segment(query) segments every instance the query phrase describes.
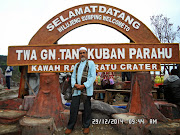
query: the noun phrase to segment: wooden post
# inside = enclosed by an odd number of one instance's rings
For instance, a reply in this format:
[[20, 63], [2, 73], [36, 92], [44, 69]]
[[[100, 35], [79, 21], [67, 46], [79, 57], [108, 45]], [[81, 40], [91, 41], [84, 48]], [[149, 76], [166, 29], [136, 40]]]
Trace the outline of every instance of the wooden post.
[[23, 96], [28, 95], [28, 92], [25, 86], [26, 84], [25, 80], [26, 78], [27, 68], [28, 67], [24, 66], [22, 67], [21, 68], [21, 76], [19, 89], [18, 98], [22, 98]]
[[60, 111], [63, 111], [64, 109], [63, 105], [62, 104], [61, 96], [60, 91], [59, 78], [57, 74], [55, 73], [41, 73], [40, 76], [40, 87], [39, 92], [35, 100], [33, 105], [27, 113], [27, 117], [28, 116], [39, 118], [54, 118], [56, 126], [57, 126], [61, 125], [60, 120]]
[[151, 81], [151, 77], [149, 73], [150, 72], [135, 72], [137, 73], [132, 73], [131, 88], [132, 91], [131, 94], [130, 100], [128, 105], [128, 109], [130, 113], [133, 113], [139, 115], [143, 115], [148, 119], [152, 119], [150, 118], [156, 119], [160, 121], [167, 121], [167, 120], [163, 114], [158, 110], [154, 103], [153, 98], [151, 92], [152, 88]]

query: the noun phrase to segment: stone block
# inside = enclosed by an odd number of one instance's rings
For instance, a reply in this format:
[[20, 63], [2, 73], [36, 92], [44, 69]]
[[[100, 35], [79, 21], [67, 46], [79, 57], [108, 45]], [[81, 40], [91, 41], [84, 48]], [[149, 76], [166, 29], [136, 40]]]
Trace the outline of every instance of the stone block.
[[0, 110], [0, 123], [3, 124], [10, 124], [18, 122], [20, 118], [22, 118], [26, 113], [26, 111], [11, 110]]
[[53, 118], [49, 118], [45, 119], [40, 118], [26, 117], [27, 116], [23, 117], [20, 121], [20, 124], [22, 128], [22, 135], [52, 135], [56, 129], [55, 122], [54, 124], [54, 120]]

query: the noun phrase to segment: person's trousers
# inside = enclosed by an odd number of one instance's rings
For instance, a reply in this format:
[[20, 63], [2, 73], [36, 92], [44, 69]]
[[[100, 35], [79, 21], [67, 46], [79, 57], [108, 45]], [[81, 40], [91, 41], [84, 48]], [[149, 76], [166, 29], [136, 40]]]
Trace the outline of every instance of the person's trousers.
[[125, 77], [127, 77], [127, 81], [130, 81], [131, 77], [130, 72], [122, 72], [122, 81], [125, 81]]
[[[73, 95], [72, 100], [70, 108], [70, 117], [67, 128], [69, 129], [73, 129], [76, 123], [79, 109], [80, 101], [81, 96], [74, 96]], [[82, 127], [84, 128], [88, 128], [90, 126], [91, 120], [91, 96], [87, 96], [87, 99], [85, 100], [83, 104], [84, 104], [84, 111], [82, 113]]]
[[6, 84], [8, 88], [9, 90], [10, 88], [10, 76], [6, 76]]

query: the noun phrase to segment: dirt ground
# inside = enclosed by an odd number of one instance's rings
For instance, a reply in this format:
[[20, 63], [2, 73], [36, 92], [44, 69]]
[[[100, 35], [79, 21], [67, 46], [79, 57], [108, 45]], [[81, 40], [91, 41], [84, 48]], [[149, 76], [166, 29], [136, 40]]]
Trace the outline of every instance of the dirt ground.
[[[114, 129], [111, 125], [104, 125], [100, 124], [98, 125], [91, 125], [90, 128], [90, 133], [87, 135], [121, 135], [116, 131], [118, 130]], [[83, 133], [83, 129], [81, 128], [75, 128], [70, 135], [84, 135]], [[66, 128], [59, 128], [57, 133], [56, 131], [54, 134], [55, 135], [65, 135], [65, 132]]]

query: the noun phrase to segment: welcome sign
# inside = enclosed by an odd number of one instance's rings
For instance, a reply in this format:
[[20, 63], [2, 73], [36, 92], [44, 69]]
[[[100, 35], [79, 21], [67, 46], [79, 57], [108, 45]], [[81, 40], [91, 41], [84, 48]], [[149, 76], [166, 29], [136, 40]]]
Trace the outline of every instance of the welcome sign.
[[[160, 64], [167, 63], [179, 63], [179, 44], [160, 44], [159, 40], [157, 39], [147, 26], [142, 23], [142, 22], [132, 15], [116, 7], [108, 5], [96, 3], [90, 3], [76, 6], [68, 9], [58, 14], [53, 17], [43, 25], [31, 39], [28, 46], [10, 46], [8, 52], [9, 54], [7, 64], [13, 66], [21, 66], [28, 65], [28, 72], [72, 72], [74, 68], [75, 63], [79, 62], [79, 48], [83, 46], [88, 49], [88, 59], [95, 61], [97, 71], [160, 71]], [[67, 33], [74, 29], [87, 24], [100, 24], [108, 26], [113, 28], [119, 31], [135, 43], [119, 44], [64, 44], [60, 45], [54, 44], [62, 37]]]
[[96, 69], [99, 71], [156, 71], [160, 70], [160, 63], [178, 63], [179, 59], [179, 44], [82, 44], [66, 45], [47, 45], [35, 46], [9, 46], [8, 64], [13, 66], [18, 65], [30, 65], [28, 71], [31, 72], [72, 72], [74, 67], [75, 63], [79, 62], [79, 50], [78, 50], [81, 46], [85, 46], [88, 50], [88, 59], [93, 60], [96, 65]]
[[137, 43], [149, 43], [159, 43], [158, 39], [154, 36], [147, 26], [142, 23], [142, 22], [132, 15], [125, 11], [116, 7], [115, 7], [108, 5], [97, 3], [91, 3], [89, 4], [85, 4], [76, 6], [68, 9], [56, 15], [43, 25], [31, 40], [29, 44], [31, 45], [40, 44], [38, 45], [49, 44], [53, 44], [58, 40], [64, 35], [74, 29], [84, 25], [91, 24], [102, 24], [113, 28], [121, 32], [122, 33], [134, 42]]
[[[111, 23], [112, 24], [116, 25], [122, 29], [123, 29], [126, 31], [130, 31], [130, 26], [134, 29], [139, 29], [140, 25], [141, 25], [139, 21], [136, 20], [131, 16], [123, 11], [121, 11], [111, 7], [101, 5], [97, 5], [93, 4], [95, 5], [88, 5], [75, 8], [72, 10], [67, 11], [66, 15], [61, 15], [57, 18], [53, 19], [51, 23], [48, 24], [46, 28], [47, 28], [48, 31], [52, 31], [55, 29], [61, 32], [76, 24], [86, 21], [95, 20], [99, 20]], [[65, 24], [62, 24], [63, 23]]]

